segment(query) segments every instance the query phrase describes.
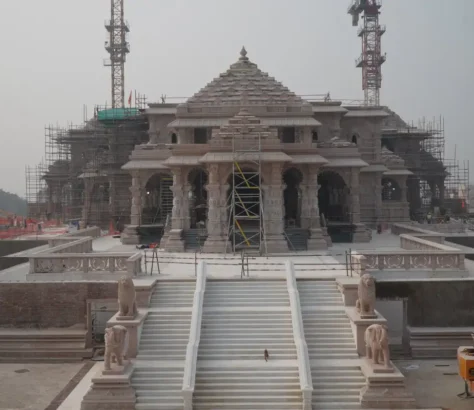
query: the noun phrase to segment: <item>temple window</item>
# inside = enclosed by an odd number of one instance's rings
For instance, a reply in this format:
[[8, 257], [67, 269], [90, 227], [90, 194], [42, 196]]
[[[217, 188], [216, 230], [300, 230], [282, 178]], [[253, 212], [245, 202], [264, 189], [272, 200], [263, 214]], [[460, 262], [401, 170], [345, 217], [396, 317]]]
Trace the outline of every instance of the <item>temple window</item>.
[[172, 133], [171, 138], [171, 143], [173, 144], [177, 144], [177, 137], [176, 133]]
[[313, 130], [312, 133], [312, 143], [317, 143], [318, 141], [318, 132], [315, 130]]
[[296, 139], [296, 129], [293, 127], [284, 127], [281, 132], [281, 142], [284, 143], [295, 143]]
[[358, 140], [357, 135], [353, 135], [352, 138], [351, 142], [355, 144], [356, 145], [358, 144]]
[[206, 144], [208, 141], [208, 137], [207, 139], [208, 133], [206, 128], [195, 128], [194, 131], [194, 144]]

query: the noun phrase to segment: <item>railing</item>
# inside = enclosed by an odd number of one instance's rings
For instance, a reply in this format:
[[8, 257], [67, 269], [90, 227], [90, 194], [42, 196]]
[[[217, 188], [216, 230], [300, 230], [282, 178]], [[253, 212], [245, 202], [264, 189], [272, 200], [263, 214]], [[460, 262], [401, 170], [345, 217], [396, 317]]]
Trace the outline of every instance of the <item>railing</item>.
[[93, 226], [95, 227], [90, 227], [83, 229], [78, 230], [64, 235], [66, 237], [77, 237], [90, 236], [94, 238], [97, 238], [101, 236], [101, 231], [99, 227]]
[[313, 389], [312, 384], [312, 379], [307, 345], [305, 340], [299, 295], [297, 288], [296, 280], [293, 263], [292, 261], [287, 261], [286, 264], [287, 286], [288, 290], [292, 320], [294, 340], [296, 348], [301, 390], [302, 390], [303, 406], [303, 410], [311, 410], [312, 396]]
[[48, 241], [50, 248], [40, 253], [40, 255], [52, 254], [75, 253], [88, 253], [92, 252], [92, 246], [93, 238], [89, 237], [79, 238], [71, 238], [63, 237], [61, 238], [55, 238]]
[[85, 253], [37, 254], [29, 256], [29, 274], [59, 273], [80, 272], [86, 273], [95, 272], [123, 273], [131, 276], [138, 275], [141, 271], [141, 262], [142, 254], [139, 252], [135, 253]]
[[195, 379], [197, 364], [197, 360], [201, 331], [201, 326], [203, 310], [204, 297], [206, 285], [206, 277], [207, 269], [206, 262], [202, 261], [199, 264], [196, 281], [196, 287], [194, 295], [192, 315], [191, 319], [189, 340], [187, 347], [184, 371], [183, 379], [182, 392], [184, 404], [184, 410], [193, 410], [193, 396], [195, 385]]

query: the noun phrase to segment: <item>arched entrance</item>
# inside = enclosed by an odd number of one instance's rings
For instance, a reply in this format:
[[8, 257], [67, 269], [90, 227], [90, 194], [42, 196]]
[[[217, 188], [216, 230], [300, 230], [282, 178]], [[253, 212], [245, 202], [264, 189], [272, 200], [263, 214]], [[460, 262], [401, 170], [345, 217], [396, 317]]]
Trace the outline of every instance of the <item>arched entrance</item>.
[[324, 216], [325, 220], [329, 222], [350, 222], [349, 199], [349, 190], [343, 179], [338, 173], [331, 171], [325, 171], [318, 175], [318, 183], [320, 187], [318, 194], [319, 208], [320, 214]]
[[303, 179], [302, 173], [297, 168], [290, 168], [283, 173], [283, 181], [286, 186], [285, 190], [283, 194], [284, 198], [284, 212], [285, 227], [301, 227], [301, 194], [300, 185]]
[[327, 227], [327, 231], [334, 243], [339, 242], [350, 243], [353, 239], [354, 227], [351, 221], [349, 194], [349, 190], [345, 183], [344, 179], [337, 173], [332, 171], [325, 171], [318, 175], [318, 183], [320, 186], [318, 194], [319, 209], [322, 223]]
[[203, 228], [206, 226], [208, 205], [207, 198], [208, 197], [206, 188], [205, 188], [208, 182], [208, 174], [202, 169], [193, 169], [188, 176], [188, 182], [191, 186], [190, 197], [190, 202], [191, 228]]
[[164, 224], [168, 214], [171, 214], [173, 206], [173, 194], [170, 188], [173, 184], [173, 180], [170, 175], [162, 173], [157, 173], [150, 177], [145, 186], [145, 192], [143, 204], [141, 224], [146, 225]]
[[229, 176], [228, 181], [229, 186], [228, 197], [228, 218], [232, 233], [230, 239], [233, 243], [234, 251], [241, 248], [255, 247], [260, 247], [262, 227], [263, 220], [261, 216], [263, 197], [263, 193], [261, 189], [261, 178], [258, 172], [251, 168], [238, 167], [238, 169]]

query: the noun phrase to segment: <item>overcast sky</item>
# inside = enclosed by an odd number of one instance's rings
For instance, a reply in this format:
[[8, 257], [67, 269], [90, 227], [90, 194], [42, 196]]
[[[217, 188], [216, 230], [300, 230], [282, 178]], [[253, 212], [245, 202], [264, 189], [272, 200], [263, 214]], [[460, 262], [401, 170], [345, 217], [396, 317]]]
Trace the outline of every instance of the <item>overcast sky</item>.
[[[361, 50], [361, 44], [347, 11], [349, 0], [125, 0], [125, 13], [131, 27], [130, 39], [131, 51], [126, 67], [126, 96], [132, 89], [145, 93], [151, 101], [157, 101], [162, 93], [171, 96], [190, 96], [238, 59], [240, 48], [245, 45], [250, 59], [298, 94], [320, 94], [330, 91], [333, 98], [362, 99], [361, 71], [353, 65]], [[36, 165], [44, 155], [44, 125], [51, 123], [62, 125], [82, 123], [84, 103], [92, 114], [94, 105], [110, 102], [110, 71], [101, 64], [107, 55], [103, 47], [106, 36], [103, 24], [110, 14], [110, 0], [0, 0], [2, 51], [0, 59], [0, 134], [2, 143], [0, 153], [0, 188], [25, 196], [25, 165]], [[474, 151], [471, 125], [474, 115], [474, 0], [385, 0], [380, 21], [388, 26], [382, 45], [388, 59], [383, 68], [382, 104], [389, 106], [407, 120], [444, 115], [447, 135], [447, 156], [452, 157], [457, 143], [457, 158], [470, 159]], [[474, 161], [470, 178], [474, 182]]]

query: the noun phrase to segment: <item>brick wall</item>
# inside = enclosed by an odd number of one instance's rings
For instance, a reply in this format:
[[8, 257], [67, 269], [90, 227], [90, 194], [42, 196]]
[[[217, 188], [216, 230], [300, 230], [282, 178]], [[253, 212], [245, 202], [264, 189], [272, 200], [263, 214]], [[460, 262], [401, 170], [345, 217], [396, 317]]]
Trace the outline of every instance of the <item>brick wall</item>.
[[59, 327], [68, 327], [80, 323], [86, 323], [86, 299], [117, 299], [117, 282], [96, 282], [92, 283], [82, 282], [76, 282], [62, 283], [52, 282], [50, 283], [0, 283], [0, 327], [32, 327], [36, 328]]

